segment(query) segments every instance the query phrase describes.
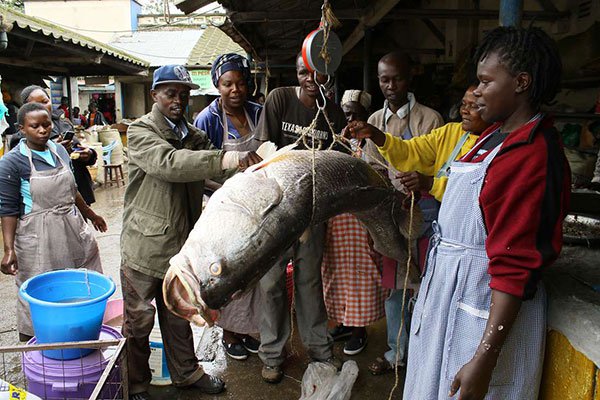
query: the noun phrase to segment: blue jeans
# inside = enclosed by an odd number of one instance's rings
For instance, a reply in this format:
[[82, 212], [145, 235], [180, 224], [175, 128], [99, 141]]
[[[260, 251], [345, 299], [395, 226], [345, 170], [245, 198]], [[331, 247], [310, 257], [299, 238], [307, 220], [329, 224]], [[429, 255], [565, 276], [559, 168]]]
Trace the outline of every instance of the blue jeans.
[[[405, 366], [405, 356], [407, 348], [408, 338], [408, 334], [411, 316], [409, 310], [410, 294], [407, 290], [404, 308], [402, 311], [402, 289], [393, 289], [385, 302], [385, 309], [387, 325], [387, 342], [390, 349], [384, 355], [385, 359], [393, 366], [396, 365], [396, 356], [398, 353], [398, 366]], [[401, 336], [398, 343], [398, 333], [400, 329], [402, 312], [404, 315], [404, 319]]]

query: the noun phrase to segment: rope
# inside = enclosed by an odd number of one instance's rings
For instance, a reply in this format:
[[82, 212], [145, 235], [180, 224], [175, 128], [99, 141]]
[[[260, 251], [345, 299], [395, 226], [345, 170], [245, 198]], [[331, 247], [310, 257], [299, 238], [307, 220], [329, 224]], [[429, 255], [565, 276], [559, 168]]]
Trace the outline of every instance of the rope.
[[254, 83], [254, 89], [253, 96], [255, 97], [259, 91], [258, 82], [257, 83], [258, 70], [258, 66], [256, 62], [253, 64], [255, 64], [253, 77]]
[[[292, 275], [292, 285], [293, 289], [292, 301], [290, 305], [290, 336], [289, 340], [290, 344], [290, 352], [289, 356], [294, 356], [299, 354], [294, 343], [293, 338], [295, 332], [294, 315], [296, 301], [295, 300], [296, 295], [295, 284], [294, 285], [295, 279], [295, 266], [293, 262], [292, 263], [294, 273]], [[286, 266], [286, 270], [285, 274], [286, 278], [286, 287], [287, 285], [287, 264]]]
[[327, 70], [327, 67], [331, 61], [331, 57], [327, 46], [331, 29], [342, 25], [333, 12], [332, 8], [328, 0], [325, 0], [321, 9], [322, 11], [321, 25], [323, 30], [323, 45], [318, 55], [325, 61], [325, 66]]
[[[412, 260], [412, 234], [415, 200], [414, 193], [410, 192], [411, 201], [409, 219], [408, 244], [409, 242], [406, 266], [406, 271], [403, 284], [402, 307], [401, 320], [399, 329], [396, 340], [396, 349], [400, 348], [400, 340], [404, 323], [404, 311], [406, 299], [406, 294], [409, 276]], [[336, 142], [343, 147], [351, 152], [352, 155], [356, 155], [365, 150], [359, 145], [356, 146], [356, 150], [352, 149], [352, 143], [346, 138], [339, 134], [335, 133], [333, 126], [326, 113], [323, 109], [323, 113], [334, 139], [329, 149], [331, 149]], [[398, 365], [400, 361], [399, 351], [396, 351], [396, 357], [394, 365], [395, 375], [395, 381], [389, 395], [388, 400], [392, 400], [393, 395], [399, 384], [399, 376]], [[374, 157], [370, 158], [381, 166], [388, 170], [393, 170], [393, 168]], [[350, 143], [349, 147], [345, 142]]]
[[406, 293], [410, 268], [412, 259], [412, 229], [414, 210], [415, 198], [414, 193], [411, 192], [411, 204], [409, 217], [408, 254], [406, 266], [406, 272], [403, 285], [403, 292], [401, 314], [401, 321], [396, 340], [396, 352], [394, 369], [395, 371], [395, 382], [389, 395], [388, 400], [392, 400], [392, 397], [399, 384], [399, 376], [398, 365], [400, 361], [399, 358], [399, 354], [400, 340], [404, 323], [404, 310], [406, 298]]
[[[296, 143], [302, 141], [306, 148], [308, 148], [306, 140], [309, 131], [313, 130], [316, 126], [319, 115], [322, 113], [332, 134], [333, 139], [331, 144], [327, 150], [331, 150], [336, 143], [347, 150], [354, 156], [366, 151], [357, 143], [356, 150], [352, 148], [352, 142], [340, 134], [336, 133], [332, 123], [328, 116], [324, 106], [318, 108], [316, 115], [310, 125], [300, 131], [300, 136]], [[396, 349], [400, 348], [400, 340], [404, 323], [404, 311], [406, 300], [406, 294], [409, 276], [412, 260], [412, 234], [415, 200], [414, 193], [410, 192], [411, 201], [409, 217], [408, 245], [408, 254], [406, 264], [406, 271], [403, 284], [402, 307], [401, 321], [396, 340]], [[316, 195], [316, 177], [314, 136], [311, 141], [312, 157], [312, 174], [313, 194], [312, 217], [314, 218], [315, 213]], [[399, 384], [399, 373], [398, 368], [400, 351], [396, 351], [396, 356], [394, 368], [395, 372], [395, 381], [389, 395], [388, 400], [392, 400], [393, 395]], [[372, 160], [390, 172], [394, 168], [372, 156]], [[320, 142], [319, 149], [322, 146]]]

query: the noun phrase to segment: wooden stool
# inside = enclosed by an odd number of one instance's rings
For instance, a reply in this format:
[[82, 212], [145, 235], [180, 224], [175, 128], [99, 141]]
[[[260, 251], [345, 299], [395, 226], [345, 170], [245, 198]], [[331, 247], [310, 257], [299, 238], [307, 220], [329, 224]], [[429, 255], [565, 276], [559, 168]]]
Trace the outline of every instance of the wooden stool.
[[[106, 185], [110, 184], [112, 186], [115, 182], [118, 188], [121, 182], [125, 185], [124, 177], [122, 167], [122, 165], [117, 165], [109, 164], [104, 166], [104, 180]], [[114, 171], [114, 176], [112, 175]]]

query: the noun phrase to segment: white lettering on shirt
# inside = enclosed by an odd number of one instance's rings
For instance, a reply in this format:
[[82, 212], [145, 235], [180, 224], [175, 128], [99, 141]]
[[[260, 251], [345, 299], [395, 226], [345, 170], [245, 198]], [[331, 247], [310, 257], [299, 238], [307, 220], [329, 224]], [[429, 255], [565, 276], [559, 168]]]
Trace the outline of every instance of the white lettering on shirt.
[[[302, 131], [306, 129], [306, 127], [291, 123], [282, 121], [281, 129], [284, 134], [291, 136], [298, 137], [301, 135]], [[328, 136], [329, 136], [328, 132], [321, 130], [313, 129], [308, 131], [307, 135], [312, 138], [315, 138], [319, 140], [327, 140]]]

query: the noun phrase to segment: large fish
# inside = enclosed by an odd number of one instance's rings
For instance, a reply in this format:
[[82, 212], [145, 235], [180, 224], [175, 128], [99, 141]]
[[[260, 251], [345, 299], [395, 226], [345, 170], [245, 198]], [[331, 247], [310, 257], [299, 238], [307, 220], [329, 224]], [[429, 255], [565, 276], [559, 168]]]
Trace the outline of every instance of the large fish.
[[[179, 253], [172, 258], [164, 281], [163, 292], [167, 307], [176, 314], [193, 322], [212, 322], [207, 309], [219, 309], [230, 301], [233, 295], [254, 285], [310, 226], [323, 222], [340, 213], [352, 213], [366, 226], [373, 240], [375, 249], [387, 256], [406, 263], [409, 231], [409, 214], [402, 204], [404, 196], [395, 190], [389, 182], [362, 160], [336, 151], [320, 151], [314, 152], [307, 150], [295, 150], [277, 153], [272, 157], [227, 180], [221, 189], [214, 193]], [[412, 232], [414, 238], [421, 223], [420, 210], [415, 205]], [[313, 170], [315, 187], [313, 200]]]

